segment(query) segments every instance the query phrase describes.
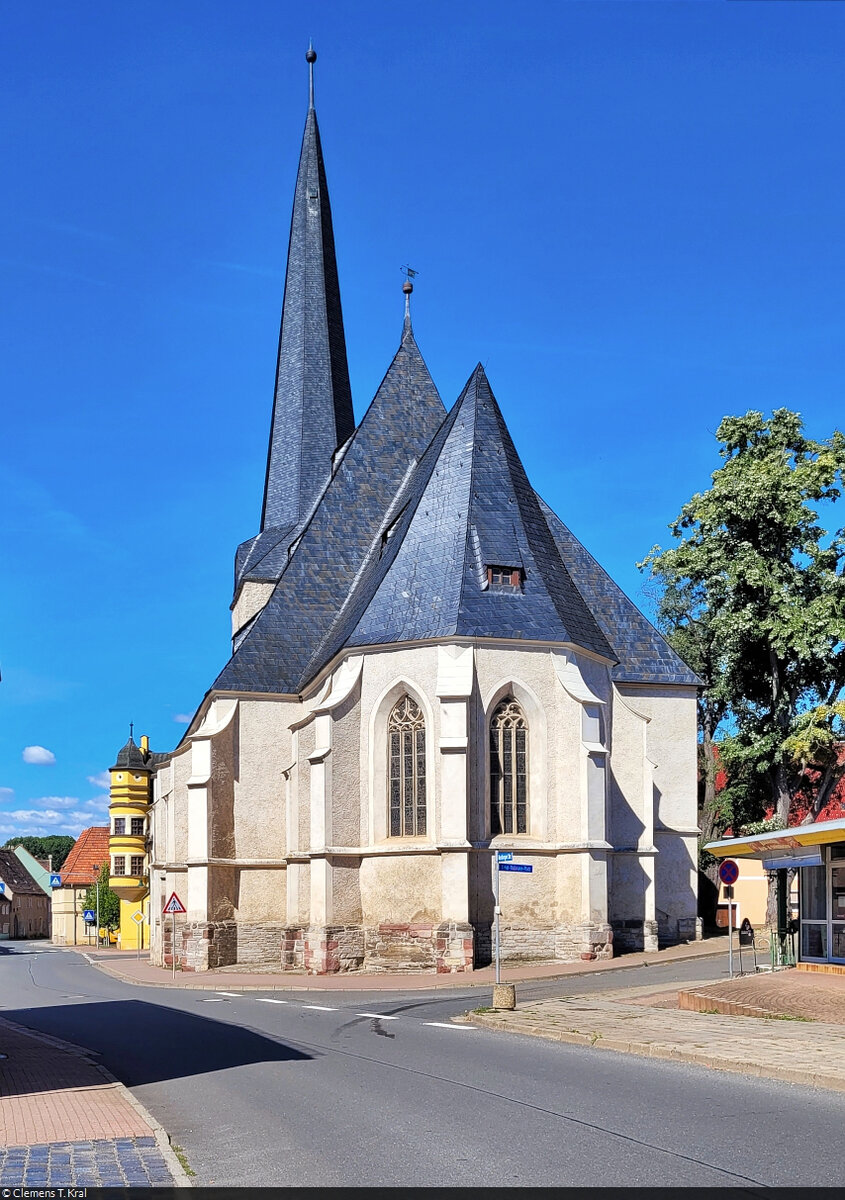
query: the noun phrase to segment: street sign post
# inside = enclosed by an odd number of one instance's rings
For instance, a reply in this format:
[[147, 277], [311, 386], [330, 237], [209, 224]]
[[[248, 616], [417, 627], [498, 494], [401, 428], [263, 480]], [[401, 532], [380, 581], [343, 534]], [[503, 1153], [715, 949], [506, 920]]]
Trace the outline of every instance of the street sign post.
[[500, 951], [500, 917], [501, 913], [500, 904], [499, 875], [500, 871], [526, 873], [530, 873], [534, 870], [532, 865], [513, 862], [513, 851], [497, 851], [493, 858], [494, 928], [495, 962], [495, 982], [498, 986], [501, 982]]
[[62, 885], [62, 878], [60, 874], [50, 874], [50, 888], [60, 888]]
[[721, 862], [718, 870], [719, 878], [725, 886], [725, 892], [727, 901], [728, 917], [729, 978], [733, 978], [733, 924], [732, 920], [733, 900], [733, 886], [739, 875], [739, 869], [737, 863], [730, 859], [726, 859]]
[[175, 981], [176, 965], [176, 915], [180, 913], [184, 914], [186, 910], [179, 897], [174, 891], [164, 906], [163, 913], [171, 915], [171, 938], [172, 976]]
[[142, 911], [138, 911], [133, 914], [131, 918], [138, 928], [137, 958], [140, 962], [141, 952], [143, 944], [143, 931], [142, 927], [145, 921], [145, 917]]
[[93, 925], [96, 921], [96, 915], [94, 910], [90, 909], [85, 909], [83, 912], [84, 923], [88, 925]]

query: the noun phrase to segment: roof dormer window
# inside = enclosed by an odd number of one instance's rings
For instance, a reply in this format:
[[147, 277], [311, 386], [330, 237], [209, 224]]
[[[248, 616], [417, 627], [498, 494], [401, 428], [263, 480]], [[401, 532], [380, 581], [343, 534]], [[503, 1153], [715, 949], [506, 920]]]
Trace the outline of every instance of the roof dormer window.
[[521, 589], [523, 575], [522, 568], [503, 565], [487, 565], [487, 583], [489, 588], [498, 590], [517, 591]]

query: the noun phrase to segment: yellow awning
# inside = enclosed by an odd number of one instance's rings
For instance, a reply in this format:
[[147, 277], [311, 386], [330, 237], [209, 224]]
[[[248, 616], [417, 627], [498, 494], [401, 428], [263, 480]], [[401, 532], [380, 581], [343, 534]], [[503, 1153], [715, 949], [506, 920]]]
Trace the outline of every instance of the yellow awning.
[[716, 857], [738, 857], [762, 859], [776, 853], [812, 846], [832, 844], [845, 841], [845, 818], [833, 821], [821, 822], [742, 837], [724, 839], [710, 843], [703, 848]]

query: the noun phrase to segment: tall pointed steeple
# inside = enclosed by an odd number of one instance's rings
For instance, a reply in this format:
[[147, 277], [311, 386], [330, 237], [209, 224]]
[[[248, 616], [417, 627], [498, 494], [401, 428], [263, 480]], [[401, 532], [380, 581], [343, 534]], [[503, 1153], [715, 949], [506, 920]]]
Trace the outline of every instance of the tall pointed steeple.
[[353, 434], [354, 422], [329, 197], [314, 101], [313, 70], [316, 53], [310, 47], [306, 56], [309, 66], [309, 101], [294, 198], [261, 526], [261, 530], [295, 526], [309, 511], [330, 475], [333, 453]]

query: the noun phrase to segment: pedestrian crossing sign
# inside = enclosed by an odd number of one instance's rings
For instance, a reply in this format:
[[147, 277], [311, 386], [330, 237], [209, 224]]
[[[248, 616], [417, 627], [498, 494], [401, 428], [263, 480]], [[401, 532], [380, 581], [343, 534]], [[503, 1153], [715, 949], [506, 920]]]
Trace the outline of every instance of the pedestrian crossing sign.
[[183, 914], [187, 911], [175, 892], [173, 892], [163, 909], [164, 914]]

